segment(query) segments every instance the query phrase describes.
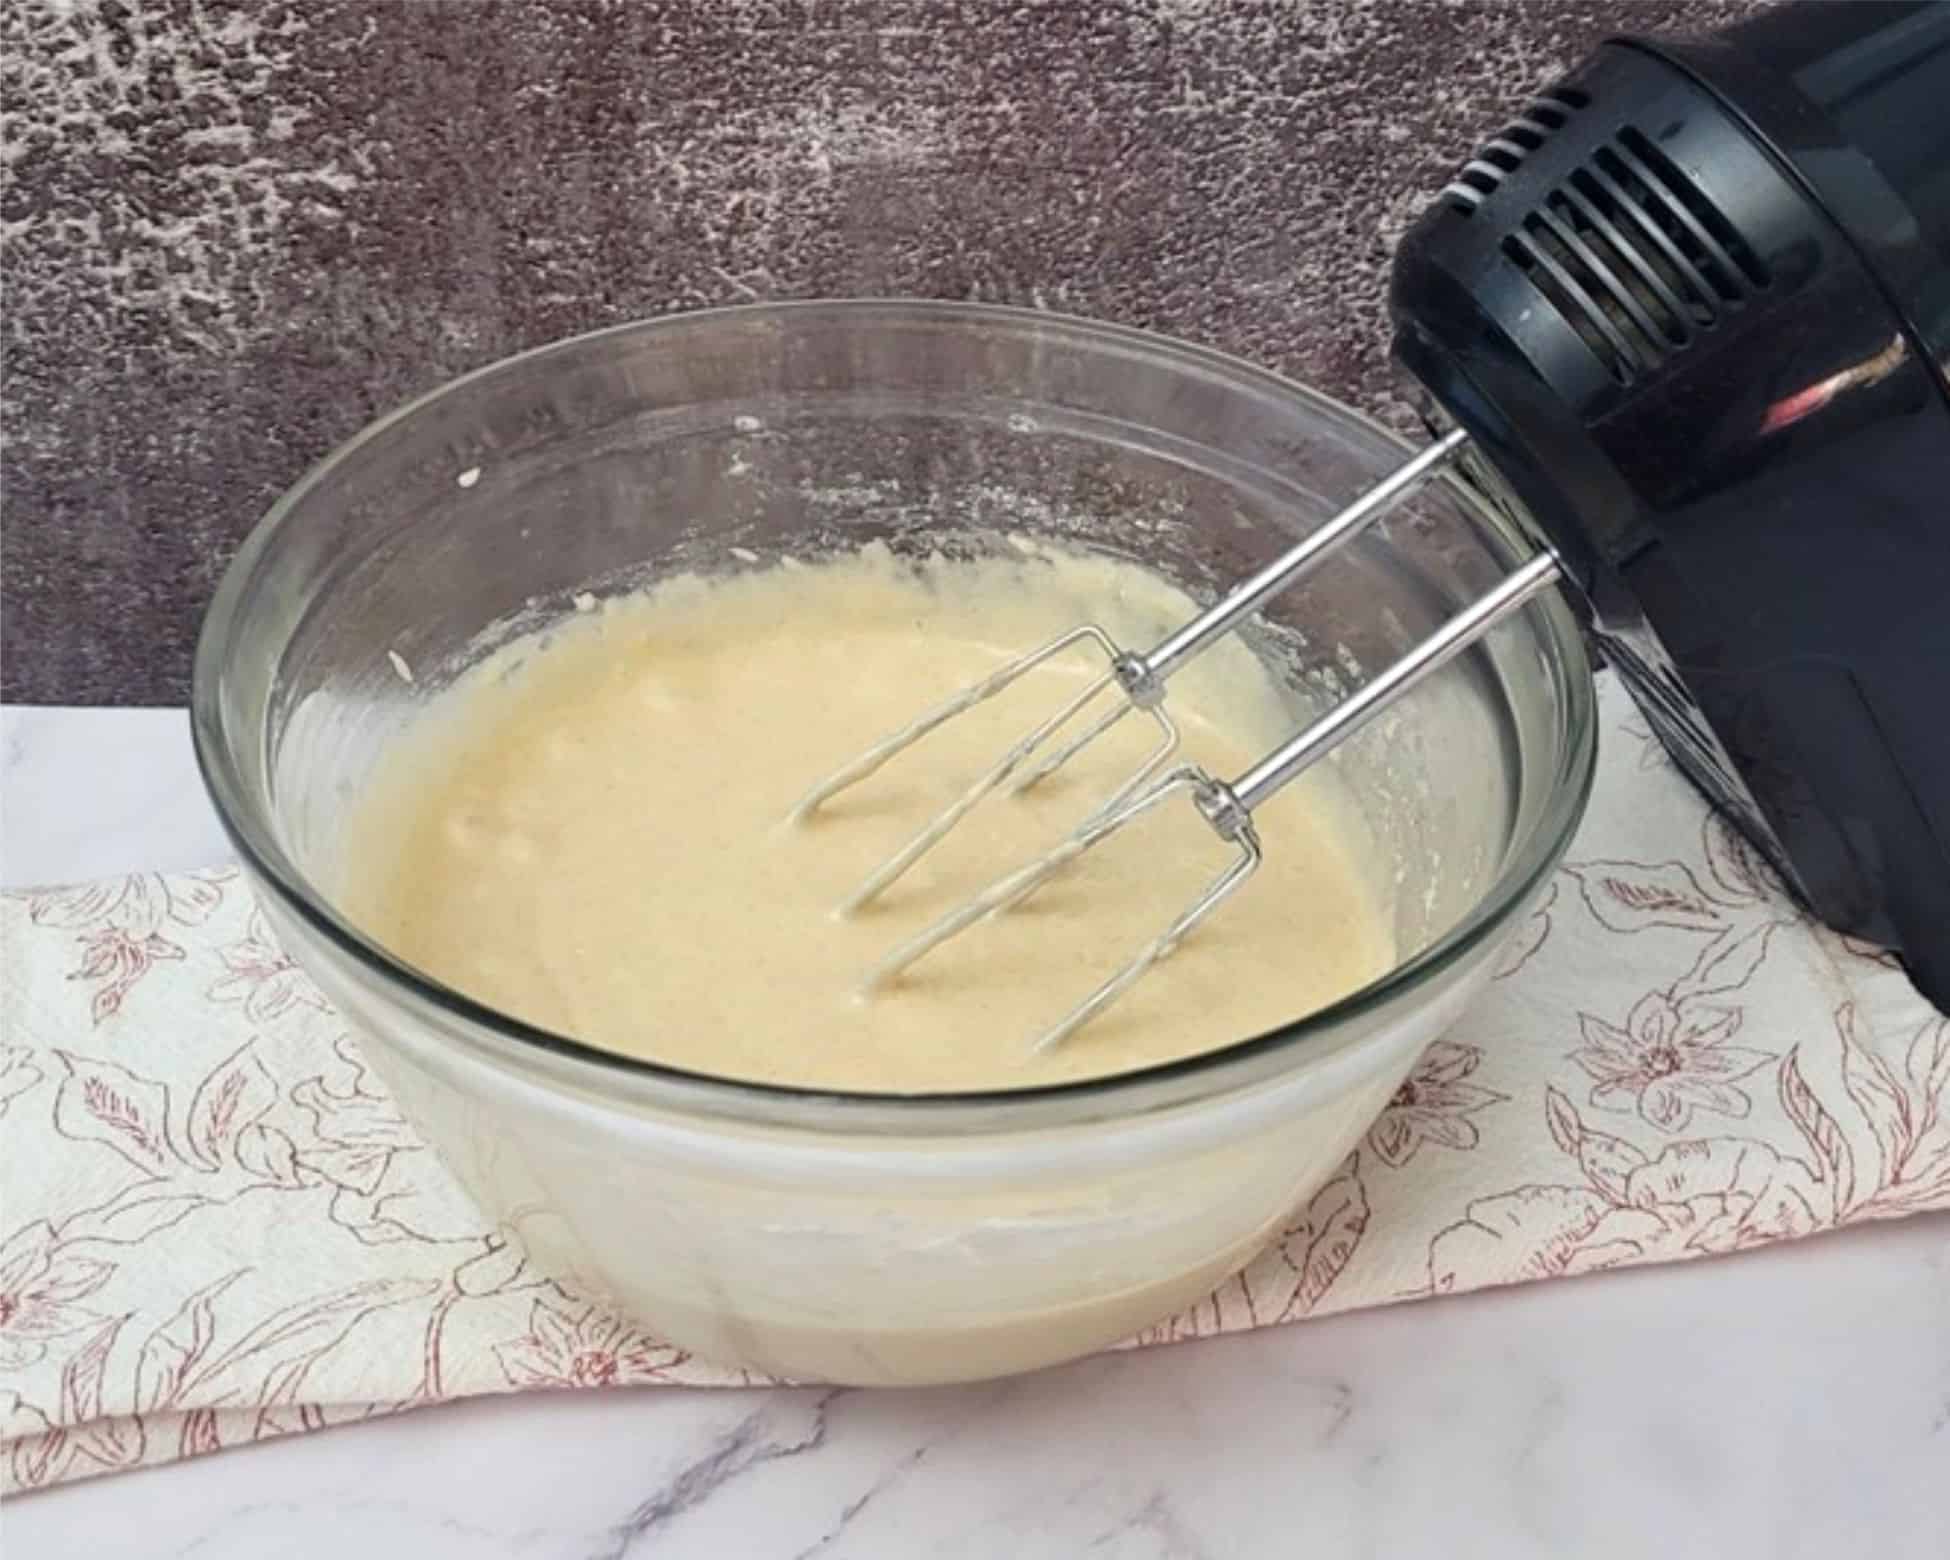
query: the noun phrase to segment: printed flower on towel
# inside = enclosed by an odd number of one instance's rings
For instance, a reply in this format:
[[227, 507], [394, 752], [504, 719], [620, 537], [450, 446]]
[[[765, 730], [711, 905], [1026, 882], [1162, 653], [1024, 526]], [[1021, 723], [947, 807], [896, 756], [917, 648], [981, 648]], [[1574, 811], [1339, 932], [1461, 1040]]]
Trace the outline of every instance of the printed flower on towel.
[[1555, 1146], [1577, 1162], [1584, 1184], [1533, 1184], [1468, 1203], [1462, 1219], [1439, 1232], [1429, 1246], [1429, 1288], [1439, 1292], [1731, 1251], [1853, 1223], [1942, 1206], [1950, 1177], [1950, 1020], [1929, 1019], [1914, 1033], [1899, 1064], [1882, 1058], [1860, 1035], [1854, 1004], [1843, 1004], [1834, 1014], [1841, 1086], [1827, 1103], [1806, 1079], [1798, 1046], [1780, 1061], [1775, 1080], [1781, 1111], [1806, 1150], [1792, 1155], [1753, 1138], [1717, 1137], [1667, 1144], [1655, 1155], [1586, 1125], [1569, 1099], [1554, 1087], [1546, 1091], [1546, 1118]]
[[331, 1011], [323, 996], [277, 943], [258, 910], [252, 911], [244, 937], [217, 950], [228, 972], [207, 990], [208, 1000], [221, 1004], [239, 1004], [249, 1022], [268, 1026], [295, 1008], [308, 1007], [320, 1012]]
[[1469, 1203], [1464, 1219], [1440, 1232], [1430, 1246], [1429, 1271], [1431, 1290], [1445, 1292], [1464, 1280], [1471, 1287], [1590, 1272], [1627, 1264], [1726, 1252], [1812, 1232], [1834, 1221], [1834, 1191], [1820, 1184], [1826, 1173], [1757, 1141], [1726, 1137], [1669, 1144], [1654, 1158], [1624, 1140], [1590, 1130], [1566, 1096], [1552, 1088], [1545, 1109], [1558, 1148], [1577, 1159], [1585, 1185], [1533, 1185]]
[[1673, 1132], [1686, 1130], [1696, 1108], [1737, 1119], [1747, 1117], [1752, 1102], [1734, 1083], [1776, 1059], [1774, 1054], [1725, 1044], [1741, 1027], [1742, 1010], [1705, 1004], [1655, 991], [1637, 1001], [1621, 1028], [1590, 1013], [1579, 1013], [1579, 1025], [1585, 1045], [1570, 1056], [1595, 1082], [1589, 1097], [1593, 1106], [1635, 1109], [1648, 1124]]
[[508, 1381], [516, 1388], [577, 1388], [639, 1384], [664, 1378], [670, 1369], [688, 1357], [683, 1352], [631, 1327], [628, 1323], [593, 1306], [573, 1314], [551, 1305], [546, 1299], [536, 1299], [531, 1309], [528, 1333], [512, 1342], [495, 1345], [495, 1354]]
[[29, 920], [33, 925], [76, 932], [81, 956], [68, 978], [92, 984], [91, 1019], [97, 1026], [119, 1011], [131, 990], [156, 963], [184, 960], [185, 948], [168, 934], [176, 929], [202, 926], [220, 904], [228, 872], [171, 877], [150, 872], [73, 887], [26, 893]]
[[1767, 891], [1765, 868], [1732, 829], [1709, 815], [1702, 827], [1700, 869], [1683, 860], [1649, 862], [1615, 859], [1567, 863], [1564, 875], [1576, 882], [1590, 915], [1606, 930], [1632, 937], [1698, 936], [1701, 940], [1686, 973], [1636, 999], [1621, 1023], [1587, 1010], [1577, 1015], [1583, 1045], [1567, 1055], [1593, 1082], [1588, 1101], [1597, 1108], [1635, 1112], [1648, 1124], [1672, 1133], [1686, 1131], [1699, 1111], [1745, 1120], [1752, 1100], [1737, 1083], [1775, 1060], [1777, 1054], [1728, 1044], [1741, 1028], [1745, 1013], [1734, 997], [1758, 975], [1779, 932], [1795, 920], [1787, 906]]
[[1463, 1151], [1476, 1147], [1480, 1138], [1478, 1126], [1469, 1116], [1492, 1104], [1504, 1102], [1508, 1096], [1462, 1081], [1474, 1073], [1482, 1060], [1481, 1048], [1438, 1040], [1425, 1051], [1367, 1134], [1367, 1143], [1379, 1159], [1393, 1169], [1407, 1164], [1425, 1142]]
[[112, 1264], [62, 1250], [51, 1224], [41, 1221], [22, 1226], [0, 1246], [0, 1369], [19, 1369], [45, 1358], [48, 1340], [102, 1324], [106, 1318], [78, 1303], [102, 1287], [116, 1271]]

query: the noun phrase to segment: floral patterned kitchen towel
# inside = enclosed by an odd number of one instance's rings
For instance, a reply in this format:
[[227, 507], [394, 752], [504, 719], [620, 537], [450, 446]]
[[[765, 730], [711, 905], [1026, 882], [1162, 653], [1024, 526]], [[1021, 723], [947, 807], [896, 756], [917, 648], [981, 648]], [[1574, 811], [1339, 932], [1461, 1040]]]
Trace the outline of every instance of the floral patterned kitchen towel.
[[[393, 1109], [344, 1024], [272, 940], [234, 873], [222, 870], [12, 894], [0, 902], [0, 1486], [15, 1491], [355, 1420], [455, 1396], [534, 1388], [750, 1384], [750, 1378], [698, 1362], [537, 1274], [474, 1210]], [[1205, 1302], [1132, 1342], [1163, 1343], [1432, 1294], [1724, 1252], [1862, 1221], [1950, 1206], [1950, 1028], [1888, 961], [1797, 916], [1741, 841], [1703, 809], [1605, 678], [1603, 763], [1589, 820], [1545, 899], [1509, 945], [1490, 995], [1425, 1056], [1347, 1160], [1264, 1255]]]

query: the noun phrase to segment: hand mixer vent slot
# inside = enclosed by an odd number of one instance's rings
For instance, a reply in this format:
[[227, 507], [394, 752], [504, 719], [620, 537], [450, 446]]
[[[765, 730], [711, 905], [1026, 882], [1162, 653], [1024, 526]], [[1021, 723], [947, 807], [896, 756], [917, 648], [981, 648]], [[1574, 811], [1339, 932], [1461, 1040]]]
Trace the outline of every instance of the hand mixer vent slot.
[[1564, 128], [1573, 113], [1589, 105], [1589, 96], [1573, 87], [1552, 88], [1530, 104], [1496, 136], [1487, 141], [1441, 193], [1441, 198], [1465, 217], [1473, 213], [1531, 153], [1538, 151], [1552, 134]]
[[1720, 210], [1639, 130], [1629, 125], [1554, 191], [1503, 240], [1503, 250], [1621, 385], [1634, 382], [1770, 284], [1769, 271]]

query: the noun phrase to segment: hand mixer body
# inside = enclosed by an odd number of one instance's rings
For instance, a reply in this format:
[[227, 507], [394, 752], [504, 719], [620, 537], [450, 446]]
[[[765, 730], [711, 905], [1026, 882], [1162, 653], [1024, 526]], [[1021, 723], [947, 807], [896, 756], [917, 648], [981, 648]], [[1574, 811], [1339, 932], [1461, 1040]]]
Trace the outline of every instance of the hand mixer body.
[[1547, 92], [1465, 167], [1400, 246], [1391, 283], [1398, 356], [1478, 451], [1474, 476], [1527, 514], [1562, 562], [1596, 637], [1680, 766], [1739, 827], [1823, 921], [1897, 951], [1925, 996], [1950, 1010], [1950, 2], [1789, 5], [1702, 43], [1615, 41]]

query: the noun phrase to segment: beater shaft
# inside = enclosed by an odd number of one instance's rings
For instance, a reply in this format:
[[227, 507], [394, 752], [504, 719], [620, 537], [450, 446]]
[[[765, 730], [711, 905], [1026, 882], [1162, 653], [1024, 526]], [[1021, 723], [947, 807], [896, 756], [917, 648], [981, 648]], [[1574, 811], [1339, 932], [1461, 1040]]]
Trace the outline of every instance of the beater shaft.
[[1268, 600], [1302, 578], [1330, 553], [1356, 536], [1446, 468], [1469, 442], [1467, 432], [1457, 427], [1427, 447], [1263, 569], [1249, 577], [1212, 608], [1190, 621], [1140, 659], [1148, 676], [1161, 681], [1227, 633]]
[[1562, 578], [1555, 555], [1546, 551], [1535, 556], [1352, 695], [1332, 708], [1231, 784], [1239, 805], [1251, 812], [1335, 746], [1359, 730], [1392, 703], [1482, 637], [1491, 628]]

